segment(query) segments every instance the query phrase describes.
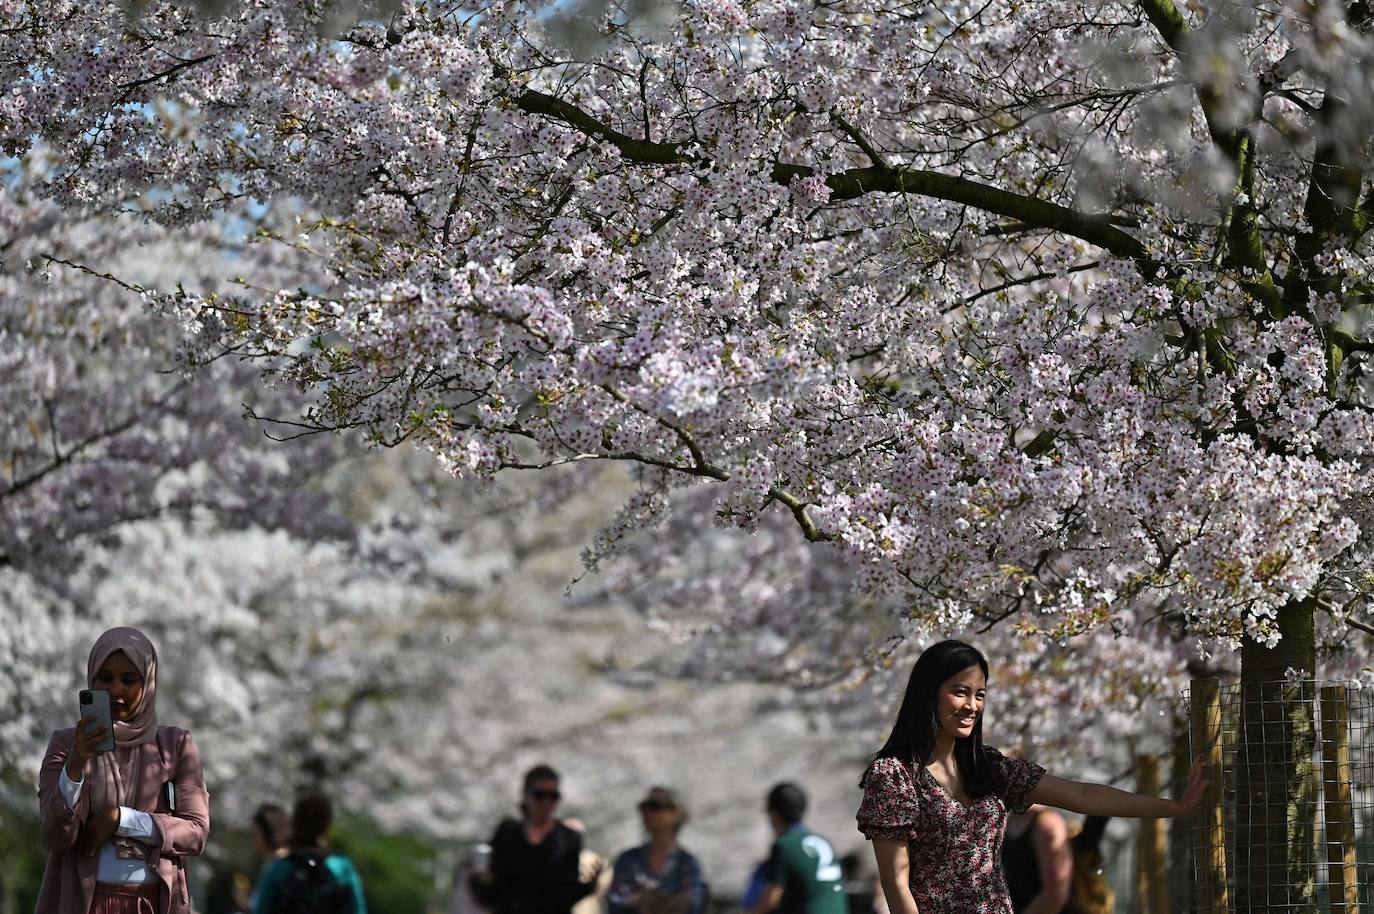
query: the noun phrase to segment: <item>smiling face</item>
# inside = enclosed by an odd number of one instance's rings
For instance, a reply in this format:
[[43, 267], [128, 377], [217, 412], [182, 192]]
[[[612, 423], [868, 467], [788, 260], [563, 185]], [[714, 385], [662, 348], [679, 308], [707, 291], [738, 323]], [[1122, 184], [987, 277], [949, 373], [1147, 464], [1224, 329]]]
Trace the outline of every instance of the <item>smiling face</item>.
[[986, 695], [986, 678], [979, 666], [973, 665], [941, 683], [936, 700], [936, 713], [939, 730], [955, 739], [970, 737], [984, 710]]
[[91, 685], [95, 688], [107, 690], [110, 694], [112, 715], [116, 721], [127, 721], [138, 707], [143, 695], [145, 683], [141, 673], [122, 651], [116, 651], [107, 658], [97, 672]]

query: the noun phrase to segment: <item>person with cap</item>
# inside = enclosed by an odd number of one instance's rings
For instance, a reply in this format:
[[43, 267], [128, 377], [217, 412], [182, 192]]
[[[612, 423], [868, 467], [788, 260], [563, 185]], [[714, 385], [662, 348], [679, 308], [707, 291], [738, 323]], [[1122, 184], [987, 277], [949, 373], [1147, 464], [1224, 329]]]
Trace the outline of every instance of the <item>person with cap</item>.
[[112, 734], [92, 716], [83, 717], [75, 727], [56, 731], [49, 742], [39, 773], [39, 828], [41, 841], [48, 854], [35, 914], [191, 914], [185, 861], [204, 852], [209, 830], [209, 803], [200, 758], [189, 731], [159, 724], [156, 712], [158, 665], [155, 648], [146, 635], [134, 628], [114, 628], [99, 636], [88, 657], [87, 688], [109, 692], [114, 748], [103, 752], [99, 747]]
[[650, 789], [638, 807], [648, 839], [647, 843], [621, 852], [615, 863], [608, 899], [609, 914], [702, 914], [706, 901], [706, 887], [698, 860], [678, 844], [678, 835], [688, 820], [688, 812], [678, 794], [670, 788], [658, 786]]

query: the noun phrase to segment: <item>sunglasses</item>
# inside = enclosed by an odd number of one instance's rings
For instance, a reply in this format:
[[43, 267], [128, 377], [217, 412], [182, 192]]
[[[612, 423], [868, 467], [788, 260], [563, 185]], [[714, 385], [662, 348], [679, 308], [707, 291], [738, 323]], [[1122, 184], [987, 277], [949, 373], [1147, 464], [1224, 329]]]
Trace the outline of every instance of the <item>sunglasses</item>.
[[653, 811], [676, 810], [676, 805], [667, 801], [656, 799], [647, 799], [639, 803], [638, 807], [640, 811]]
[[529, 793], [532, 799], [539, 801], [551, 801], [556, 802], [561, 800], [561, 792], [554, 790], [534, 790]]

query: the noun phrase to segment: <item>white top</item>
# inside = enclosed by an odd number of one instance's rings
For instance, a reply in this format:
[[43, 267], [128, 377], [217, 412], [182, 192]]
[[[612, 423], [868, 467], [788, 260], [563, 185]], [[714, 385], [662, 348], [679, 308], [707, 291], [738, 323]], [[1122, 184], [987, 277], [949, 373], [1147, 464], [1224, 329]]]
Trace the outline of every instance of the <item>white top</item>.
[[[114, 842], [108, 841], [100, 847], [96, 878], [98, 883], [124, 885], [140, 885], [152, 882], [156, 879], [156, 871], [144, 859], [124, 859], [119, 857]], [[134, 839], [149, 845], [161, 844], [161, 836], [151, 815], [144, 811], [125, 806], [119, 806], [120, 820], [115, 835]], [[64, 765], [59, 778], [59, 788], [70, 808], [76, 808], [85, 780], [75, 782], [70, 779]]]

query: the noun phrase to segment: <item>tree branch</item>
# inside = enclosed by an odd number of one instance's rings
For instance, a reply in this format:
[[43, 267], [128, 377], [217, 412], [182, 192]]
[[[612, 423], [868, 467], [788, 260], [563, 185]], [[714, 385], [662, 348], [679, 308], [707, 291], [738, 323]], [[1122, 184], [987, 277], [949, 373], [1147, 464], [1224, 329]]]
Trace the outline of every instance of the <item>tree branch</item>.
[[1335, 606], [1326, 599], [1318, 598], [1315, 604], [1335, 621], [1341, 622], [1351, 627], [1370, 635], [1374, 635], [1374, 627], [1351, 617], [1349, 613]]
[[[19, 494], [71, 463], [95, 445], [117, 437], [137, 425], [144, 417], [136, 414], [132, 414], [116, 424], [102, 428], [73, 443], [63, 452], [59, 452], [54, 441], [54, 458], [45, 465], [13, 481], [11, 485], [0, 491], [0, 502]], [[177, 393], [186, 388], [186, 382], [181, 382], [163, 396], [148, 405], [159, 410]]]
[[[643, 412], [677, 436], [692, 457], [693, 467], [687, 468], [665, 461], [642, 459], [645, 463], [721, 481], [730, 480], [730, 473], [709, 463], [701, 446], [687, 429], [660, 416], [655, 416], [632, 402], [623, 394], [609, 385], [599, 385], [613, 398]], [[806, 511], [809, 503], [776, 485], [767, 491], [768, 498], [778, 502], [790, 510], [808, 541], [815, 542], [833, 540], [833, 536], [822, 531]], [[637, 459], [626, 455], [615, 455], [612, 459]]]
[[165, 70], [125, 83], [121, 87], [124, 91], [120, 102], [127, 101], [133, 91], [138, 88], [162, 80], [172, 80], [182, 71], [214, 58], [217, 54], [206, 54], [198, 57], [180, 60]]
[[556, 97], [533, 90], [526, 90], [514, 100], [515, 106], [528, 113], [546, 115], [562, 121], [591, 137], [601, 139], [617, 147], [624, 157], [640, 164], [686, 164], [696, 160], [682, 151], [683, 143], [668, 143], [637, 139], [612, 128], [576, 106]]
[[835, 111], [831, 116], [835, 122], [853, 141], [865, 154], [874, 166], [885, 169], [889, 166], [883, 157], [861, 132]]
[[[1237, 179], [1229, 197], [1220, 201], [1221, 222], [1217, 237], [1226, 239], [1224, 249], [1218, 256], [1229, 265], [1250, 271], [1250, 277], [1241, 282], [1247, 293], [1262, 303], [1270, 314], [1277, 317], [1282, 313], [1282, 295], [1268, 265], [1254, 201], [1254, 140], [1248, 128], [1231, 126], [1222, 89], [1214, 85], [1193, 83], [1213, 144], [1236, 167]], [[1189, 44], [1192, 33], [1185, 17], [1172, 0], [1138, 0], [1139, 5], [1164, 41], [1183, 60], [1193, 54]]]
[[[911, 193], [971, 206], [986, 212], [1015, 219], [1041, 229], [1074, 236], [1123, 257], [1138, 260], [1149, 276], [1159, 265], [1147, 259], [1144, 244], [1114, 225], [1110, 217], [1083, 213], [1049, 201], [1017, 194], [959, 177], [932, 171], [874, 165], [849, 169], [826, 177], [832, 200], [852, 200], [873, 193]], [[513, 102], [524, 112], [552, 117], [590, 136], [613, 144], [627, 160], [641, 164], [700, 164], [707, 160], [687, 153], [683, 142], [654, 142], [636, 139], [607, 125], [575, 105], [542, 92], [526, 89]], [[814, 176], [815, 170], [807, 166], [777, 162], [770, 175], [775, 182], [787, 187], [795, 179]]]

